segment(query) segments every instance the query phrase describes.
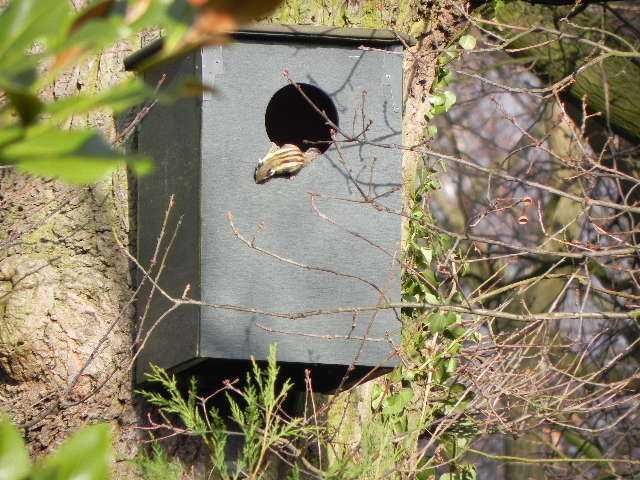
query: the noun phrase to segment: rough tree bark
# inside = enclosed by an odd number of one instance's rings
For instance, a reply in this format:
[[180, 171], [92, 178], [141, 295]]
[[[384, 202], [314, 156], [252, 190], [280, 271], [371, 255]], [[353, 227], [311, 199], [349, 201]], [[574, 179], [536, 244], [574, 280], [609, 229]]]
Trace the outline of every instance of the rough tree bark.
[[[129, 227], [127, 177], [123, 169], [94, 186], [81, 188], [63, 184], [57, 181], [30, 177], [15, 170], [0, 169], [0, 327], [0, 410], [8, 412], [15, 422], [24, 427], [32, 452], [39, 453], [52, 449], [80, 426], [100, 420], [112, 423], [117, 446], [117, 458], [129, 458], [136, 450], [134, 425], [136, 421], [129, 370], [132, 317], [129, 263], [119, 252], [113, 234], [126, 242]], [[92, 92], [119, 81], [123, 77], [122, 60], [133, 48], [123, 43], [65, 74], [45, 95], [57, 98], [79, 91]], [[104, 113], [73, 118], [71, 127], [88, 124], [99, 127], [110, 140], [115, 139], [116, 123], [110, 115]]]

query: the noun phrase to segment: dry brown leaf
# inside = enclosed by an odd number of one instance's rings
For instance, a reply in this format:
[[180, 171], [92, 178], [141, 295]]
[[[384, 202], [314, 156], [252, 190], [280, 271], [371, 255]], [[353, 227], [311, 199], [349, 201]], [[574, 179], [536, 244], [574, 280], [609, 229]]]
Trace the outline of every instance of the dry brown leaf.
[[57, 55], [54, 60], [52, 66], [52, 70], [63, 70], [75, 63], [83, 54], [85, 50], [78, 46], [73, 46], [62, 52]]
[[234, 31], [238, 28], [238, 24], [233, 16], [228, 13], [207, 7], [201, 10], [194, 24], [189, 32], [186, 36], [183, 43], [187, 45], [207, 45], [225, 43], [228, 39], [228, 34]]
[[228, 12], [221, 11], [209, 8], [204, 8], [198, 16], [194, 24], [194, 29], [204, 34], [211, 34], [230, 33], [234, 31], [239, 25], [235, 17]]
[[69, 33], [72, 33], [80, 29], [85, 24], [92, 19], [105, 17], [109, 15], [113, 6], [115, 5], [115, 0], [103, 0], [96, 3], [82, 12], [73, 22], [69, 29]]
[[189, 30], [179, 43], [171, 48], [167, 58], [177, 54], [187, 52], [205, 45], [220, 45], [230, 41], [230, 34], [237, 30], [242, 24], [262, 17], [271, 13], [283, 0], [187, 0], [187, 3], [196, 9], [194, 22]]
[[201, 0], [188, 0], [191, 4], [197, 7], [211, 9], [226, 13], [234, 17], [237, 23], [240, 24], [262, 17], [272, 12], [283, 0], [211, 0], [207, 1]]

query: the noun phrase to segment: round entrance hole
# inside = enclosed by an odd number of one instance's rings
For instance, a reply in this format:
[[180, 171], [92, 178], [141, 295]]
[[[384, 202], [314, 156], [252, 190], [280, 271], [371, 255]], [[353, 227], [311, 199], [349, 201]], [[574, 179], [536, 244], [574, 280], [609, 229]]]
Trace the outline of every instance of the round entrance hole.
[[338, 126], [338, 115], [336, 107], [330, 97], [321, 89], [313, 85], [298, 83], [297, 85], [308, 99], [303, 96], [295, 85], [288, 85], [282, 88], [275, 93], [268, 104], [265, 115], [265, 125], [267, 134], [270, 140], [280, 146], [288, 143], [296, 145], [304, 151], [314, 146], [324, 153], [329, 147], [331, 140], [331, 128], [324, 117], [314, 109], [313, 105], [323, 112], [334, 124]]

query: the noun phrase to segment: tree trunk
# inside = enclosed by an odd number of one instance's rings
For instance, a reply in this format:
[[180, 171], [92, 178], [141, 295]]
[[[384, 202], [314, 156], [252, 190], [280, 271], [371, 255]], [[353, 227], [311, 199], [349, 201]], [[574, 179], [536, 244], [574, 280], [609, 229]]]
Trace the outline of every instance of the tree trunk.
[[[614, 131], [634, 141], [640, 141], [640, 99], [638, 91], [629, 87], [637, 84], [640, 73], [640, 65], [637, 56], [624, 56], [615, 52], [630, 50], [627, 46], [618, 42], [603, 42], [600, 28], [614, 33], [620, 30], [619, 25], [611, 21], [601, 26], [601, 14], [594, 14], [588, 9], [571, 18], [570, 22], [561, 20], [573, 11], [570, 7], [551, 8], [543, 5], [533, 5], [518, 1], [507, 1], [495, 9], [496, 20], [504, 24], [518, 27], [522, 30], [511, 31], [507, 28], [498, 34], [511, 38], [508, 49], [520, 49], [520, 54], [531, 58], [536, 70], [547, 77], [551, 83], [560, 81], [570, 75], [574, 75], [573, 80], [564, 90], [573, 102], [579, 104], [585, 100], [592, 111], [601, 113], [604, 120]], [[533, 27], [539, 28], [523, 36], [522, 31]], [[567, 36], [560, 40], [552, 31], [559, 32]], [[581, 29], [573, 28], [570, 24], [581, 25]], [[595, 46], [599, 44], [604, 45], [602, 49]], [[622, 30], [621, 37], [626, 36]]]
[[[131, 302], [131, 278], [127, 259], [119, 253], [114, 234], [126, 244], [129, 230], [129, 208], [126, 170], [120, 170], [96, 185], [89, 187], [68, 186], [57, 181], [31, 177], [13, 169], [0, 169], [0, 410], [7, 411], [16, 423], [24, 427], [27, 439], [34, 454], [50, 450], [82, 425], [103, 421], [112, 423], [118, 459], [130, 458], [136, 449], [134, 425], [136, 418], [132, 397], [130, 359], [133, 310]], [[93, 92], [119, 81], [123, 75], [122, 59], [133, 50], [129, 45], [122, 43], [66, 73], [46, 94], [56, 99], [79, 91]], [[97, 126], [109, 140], [115, 139], [116, 123], [110, 115], [103, 113], [73, 118], [70, 127], [88, 125]]]

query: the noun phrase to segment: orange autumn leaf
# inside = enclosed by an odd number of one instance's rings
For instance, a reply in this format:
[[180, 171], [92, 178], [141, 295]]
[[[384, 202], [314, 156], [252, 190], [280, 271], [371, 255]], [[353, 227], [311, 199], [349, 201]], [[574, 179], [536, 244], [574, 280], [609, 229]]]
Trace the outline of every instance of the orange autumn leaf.
[[78, 46], [73, 46], [55, 56], [51, 69], [56, 70], [63, 70], [74, 63], [78, 59], [82, 56], [85, 50]]
[[209, 8], [204, 8], [198, 16], [194, 24], [193, 28], [197, 31], [203, 34], [213, 34], [213, 35], [233, 32], [239, 25], [235, 17], [227, 12], [217, 10]]
[[192, 0], [188, 0], [191, 5], [197, 8], [204, 8], [224, 12], [233, 17], [238, 24], [242, 24], [269, 14], [283, 1], [281, 0]]
[[103, 0], [94, 4], [82, 12], [73, 22], [69, 29], [69, 33], [72, 33], [78, 30], [89, 21], [96, 18], [102, 18], [106, 17], [110, 14], [112, 9], [115, 4], [115, 0]]
[[228, 34], [236, 30], [242, 24], [261, 17], [271, 12], [280, 4], [282, 0], [246, 0], [242, 1], [232, 0], [187, 0], [190, 4], [199, 10], [193, 26], [183, 42], [188, 45], [217, 44], [226, 43]]
[[226, 12], [222, 12], [211, 8], [204, 8], [197, 17], [190, 31], [184, 39], [185, 44], [201, 45], [204, 44], [218, 44], [227, 42], [227, 35], [237, 29], [238, 25], [234, 17]]

